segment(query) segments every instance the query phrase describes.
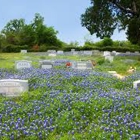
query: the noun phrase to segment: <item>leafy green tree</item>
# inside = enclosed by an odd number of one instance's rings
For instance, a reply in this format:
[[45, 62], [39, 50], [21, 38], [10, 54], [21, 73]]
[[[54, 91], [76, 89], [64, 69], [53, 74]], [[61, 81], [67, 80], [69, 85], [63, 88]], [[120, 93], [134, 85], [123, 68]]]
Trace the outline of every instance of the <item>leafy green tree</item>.
[[20, 36], [21, 32], [24, 26], [25, 26], [25, 22], [24, 19], [21, 19], [17, 20], [19, 19], [15, 19], [10, 21], [6, 24], [6, 25], [2, 31], [2, 35], [4, 35], [7, 42], [7, 44], [19, 45], [20, 43], [20, 39], [21, 41]]
[[113, 40], [110, 38], [105, 37], [102, 41], [103, 46], [113, 46]]
[[43, 49], [42, 50], [48, 49], [44, 47], [52, 46], [61, 47], [62, 45], [62, 41], [60, 41], [57, 37], [57, 35], [58, 31], [55, 31], [53, 27], [48, 27], [43, 23], [44, 21], [44, 19], [40, 14], [36, 13], [34, 18], [30, 25], [25, 24], [25, 20], [23, 19], [17, 19], [11, 20], [9, 21], [1, 32], [0, 35], [0, 49], [6, 51], [11, 52], [14, 50], [18, 51], [22, 48], [23, 50], [23, 48], [33, 50], [31, 49], [37, 46], [39, 51], [39, 46], [43, 45]]
[[102, 39], [105, 37], [111, 37], [111, 36], [116, 28], [117, 28], [120, 30], [126, 29], [128, 38], [132, 43], [140, 43], [139, 41], [140, 39], [140, 0], [91, 0], [91, 5], [90, 7], [86, 9], [85, 13], [81, 15], [81, 24], [89, 30], [91, 34], [96, 34], [96, 36], [101, 38]]
[[57, 45], [57, 36], [56, 36], [58, 32], [59, 31], [55, 31], [53, 27], [47, 27], [47, 26], [43, 24], [44, 20], [44, 19], [38, 12], [37, 14], [36, 12], [35, 17], [32, 24], [31, 24], [32, 26], [36, 36], [35, 43], [38, 45], [44, 44], [49, 45]]

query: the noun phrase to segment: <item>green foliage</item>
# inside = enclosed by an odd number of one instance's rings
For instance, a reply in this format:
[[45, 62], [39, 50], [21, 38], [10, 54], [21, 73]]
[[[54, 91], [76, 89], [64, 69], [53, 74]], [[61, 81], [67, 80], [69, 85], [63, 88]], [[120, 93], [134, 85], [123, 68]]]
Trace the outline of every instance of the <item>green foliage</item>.
[[127, 31], [128, 38], [131, 42], [135, 44], [139, 44], [140, 35], [139, 31], [140, 25], [139, 20], [140, 22], [140, 3], [139, 1], [125, 0], [101, 0], [91, 0], [91, 5], [90, 7], [86, 9], [85, 13], [81, 15], [81, 24], [88, 29], [91, 34], [96, 34], [96, 36], [101, 38], [102, 39], [105, 37], [111, 37], [111, 36], [116, 28], [117, 28], [118, 26], [119, 30], [126, 29]]
[[113, 40], [110, 38], [105, 37], [102, 42], [103, 44], [103, 46], [112, 46], [113, 44]]
[[44, 24], [44, 19], [40, 14], [36, 13], [34, 18], [31, 24], [25, 24], [25, 20], [23, 19], [17, 19], [11, 20], [9, 21], [1, 32], [0, 37], [0, 51], [5, 52], [17, 52], [21, 50], [19, 49], [26, 47], [24, 46], [28, 46], [29, 47], [25, 49], [28, 49], [29, 51], [33, 50], [33, 51], [35, 50], [31, 48], [37, 45], [38, 46], [42, 49], [37, 51], [44, 51], [48, 49], [43, 46], [51, 46], [62, 47], [62, 43], [57, 37], [58, 31], [55, 31], [53, 27], [49, 27]]
[[135, 18], [131, 20], [129, 26], [128, 24], [127, 36], [128, 34], [128, 39], [134, 44], [139, 44], [140, 46], [140, 29], [139, 31], [140, 27], [140, 19]]

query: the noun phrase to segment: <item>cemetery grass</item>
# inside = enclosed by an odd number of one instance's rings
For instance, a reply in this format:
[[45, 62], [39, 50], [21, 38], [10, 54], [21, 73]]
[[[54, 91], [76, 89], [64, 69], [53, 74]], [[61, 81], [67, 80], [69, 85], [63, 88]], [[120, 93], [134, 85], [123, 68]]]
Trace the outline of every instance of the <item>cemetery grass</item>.
[[[97, 64], [94, 70], [81, 71], [73, 70], [65, 68], [65, 65], [61, 62], [64, 57], [59, 57], [60, 61], [60, 66], [57, 66], [53, 69], [45, 70], [37, 68], [38, 64], [36, 60], [45, 59], [48, 57], [35, 56], [32, 54], [28, 54], [29, 59], [34, 61], [35, 68], [27, 69], [21, 71], [13, 70], [14, 62], [6, 66], [4, 70], [1, 60], [0, 61], [0, 79], [5, 79], [9, 78], [16, 79], [27, 79], [29, 82], [29, 92], [23, 93], [20, 97], [12, 98], [0, 97], [0, 139], [5, 140], [71, 140], [117, 140], [140, 139], [140, 102], [138, 98], [140, 93], [139, 90], [133, 89], [132, 85], [133, 81], [140, 79], [139, 64], [138, 58], [135, 58], [136, 62], [129, 64], [122, 61], [129, 58], [116, 57], [113, 63], [106, 61], [101, 57], [84, 57], [83, 60], [96, 59]], [[6, 63], [11, 60], [23, 59], [26, 55], [14, 54], [14, 59], [12, 54], [1, 54], [0, 59], [7, 59]], [[114, 77], [107, 73], [108, 70], [114, 70], [127, 76], [123, 81]], [[137, 67], [138, 71], [131, 75], [126, 72], [127, 68], [132, 65]], [[79, 60], [79, 57], [70, 56], [65, 59]]]

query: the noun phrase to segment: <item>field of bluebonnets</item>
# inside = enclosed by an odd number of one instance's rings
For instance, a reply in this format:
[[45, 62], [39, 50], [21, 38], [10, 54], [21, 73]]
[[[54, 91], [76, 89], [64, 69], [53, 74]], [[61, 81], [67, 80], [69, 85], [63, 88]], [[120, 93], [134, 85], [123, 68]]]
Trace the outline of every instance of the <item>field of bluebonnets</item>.
[[[13, 59], [12, 54], [2, 54], [0, 58], [0, 79], [5, 79], [9, 78], [14, 79], [27, 79], [29, 82], [29, 92], [21, 94], [21, 97], [12, 98], [0, 97], [0, 139], [3, 140], [135, 140], [140, 139], [140, 89], [133, 89], [133, 81], [140, 79], [139, 63], [139, 58], [134, 58], [132, 63], [124, 62], [131, 58], [116, 57], [113, 63], [109, 63], [99, 56], [92, 58], [96, 60], [97, 64], [93, 70], [88, 70], [84, 71], [65, 68], [65, 63], [68, 58], [56, 59], [54, 68], [45, 70], [37, 67], [37, 61], [35, 61], [35, 56], [31, 55], [25, 58], [33, 58], [35, 67], [18, 71], [13, 68], [14, 64], [14, 59], [20, 59], [24, 57], [16, 54]], [[118, 79], [107, 73], [107, 70], [117, 70], [127, 75], [124, 80]], [[131, 65], [137, 66], [137, 71], [132, 74], [128, 74], [123, 71]], [[36, 56], [36, 60], [41, 59], [47, 59], [41, 56]], [[80, 59], [73, 56], [68, 59]], [[86, 57], [83, 59], [90, 59]]]

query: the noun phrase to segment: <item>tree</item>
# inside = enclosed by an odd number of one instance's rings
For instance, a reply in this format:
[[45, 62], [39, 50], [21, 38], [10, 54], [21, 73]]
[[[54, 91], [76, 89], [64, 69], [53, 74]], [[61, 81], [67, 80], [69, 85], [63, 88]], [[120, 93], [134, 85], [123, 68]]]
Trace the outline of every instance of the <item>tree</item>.
[[4, 35], [6, 40], [8, 44], [19, 45], [20, 44], [20, 40], [22, 39], [19, 38], [22, 30], [25, 25], [25, 23], [24, 19], [21, 19], [17, 20], [19, 19], [16, 19], [9, 21], [6, 25], [2, 31], [2, 35]]
[[44, 19], [38, 12], [37, 14], [36, 12], [35, 17], [32, 24], [31, 24], [34, 30], [36, 36], [35, 43], [35, 44], [39, 45], [43, 44], [50, 45], [57, 45], [57, 36], [56, 36], [58, 32], [59, 31], [55, 31], [53, 27], [47, 27], [47, 26], [43, 24], [44, 20]]
[[[26, 48], [27, 49], [32, 50], [32, 48], [39, 49], [40, 46], [43, 45], [43, 49], [48, 49], [47, 48], [49, 46], [53, 46], [60, 47], [62, 46], [62, 42], [58, 39], [56, 35], [57, 35], [58, 31], [55, 31], [53, 27], [49, 27], [44, 24], [44, 19], [40, 14], [36, 13], [34, 18], [32, 22], [29, 25], [25, 24], [25, 20], [23, 19], [17, 19], [11, 20], [9, 21], [1, 32], [0, 35], [0, 50], [8, 51], [10, 52], [14, 50], [14, 51], [18, 51], [22, 48]], [[46, 48], [44, 47], [46, 46]]]
[[91, 34], [96, 34], [96, 36], [101, 38], [102, 39], [105, 37], [111, 37], [111, 36], [116, 28], [117, 28], [120, 30], [126, 29], [127, 31], [127, 36], [130, 41], [135, 44], [140, 43], [140, 0], [91, 0], [91, 5], [90, 7], [86, 9], [85, 13], [81, 15], [81, 24], [88, 29]]

